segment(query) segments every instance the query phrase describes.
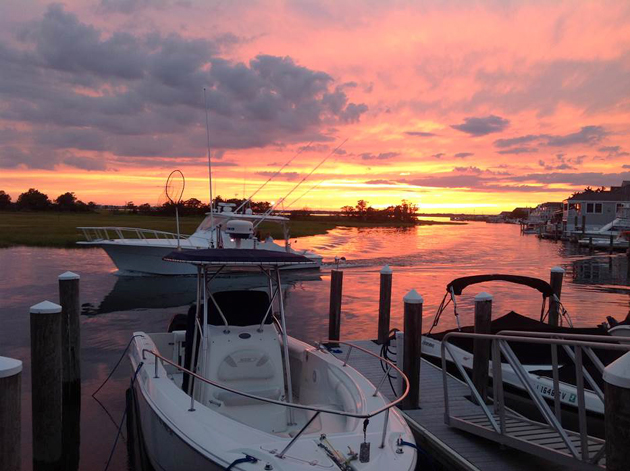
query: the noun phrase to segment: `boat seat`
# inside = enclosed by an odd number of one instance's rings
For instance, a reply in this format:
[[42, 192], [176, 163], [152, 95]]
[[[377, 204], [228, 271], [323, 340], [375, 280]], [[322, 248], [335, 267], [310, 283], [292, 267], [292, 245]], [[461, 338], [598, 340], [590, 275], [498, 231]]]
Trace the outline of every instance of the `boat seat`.
[[[209, 341], [206, 364], [204, 370], [205, 377], [232, 389], [268, 399], [283, 400], [285, 395], [285, 380], [283, 368], [281, 347], [277, 332], [272, 324], [265, 324], [260, 332], [259, 325], [242, 327], [230, 326], [228, 334], [223, 326], [209, 326]], [[223, 414], [248, 425], [270, 431], [278, 431], [286, 429], [286, 408], [243, 396], [208, 384], [203, 390], [202, 401], [208, 406]]]

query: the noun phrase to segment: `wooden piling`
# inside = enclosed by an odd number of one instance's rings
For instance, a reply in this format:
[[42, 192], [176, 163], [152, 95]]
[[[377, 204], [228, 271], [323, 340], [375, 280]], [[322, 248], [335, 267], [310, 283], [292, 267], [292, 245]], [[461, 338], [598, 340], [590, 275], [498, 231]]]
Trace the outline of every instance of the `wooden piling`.
[[340, 334], [341, 312], [342, 295], [343, 271], [337, 270], [331, 270], [331, 277], [330, 299], [329, 312], [329, 333], [328, 338], [332, 340], [340, 340]]
[[556, 326], [559, 324], [560, 308], [560, 300], [562, 288], [563, 277], [566, 271], [560, 267], [554, 267], [551, 269], [550, 280], [550, 284], [555, 295], [559, 299], [556, 301], [553, 297], [550, 299], [549, 310], [549, 317], [548, 321], [549, 325]]
[[382, 344], [387, 343], [390, 326], [391, 298], [392, 282], [393, 271], [387, 264], [380, 270], [380, 282], [379, 305], [378, 332], [378, 344]]
[[609, 254], [612, 254], [614, 249], [614, 237], [611, 233], [610, 235], [609, 246]]
[[62, 308], [62, 368], [63, 374], [62, 387], [64, 404], [80, 404], [80, 390], [81, 382], [80, 359], [80, 292], [79, 288], [80, 276], [71, 272], [66, 272], [58, 277], [60, 304]]
[[21, 466], [21, 382], [22, 362], [11, 358], [4, 357], [0, 357], [0, 470], [7, 471], [19, 471]]
[[31, 358], [33, 454], [33, 470], [38, 471], [60, 469], [62, 453], [62, 352], [61, 343], [62, 307], [47, 300], [30, 308]]
[[[473, 346], [473, 365], [472, 380], [484, 403], [487, 402], [487, 393], [489, 373], [490, 348], [491, 342], [488, 340], [478, 339], [474, 339]], [[492, 296], [485, 292], [480, 292], [475, 298], [474, 332], [477, 334], [491, 334], [492, 305]]]
[[591, 237], [589, 237], [589, 252], [592, 253], [593, 253], [594, 248], [593, 247], [593, 238]]
[[605, 389], [605, 431], [606, 467], [607, 471], [627, 471], [630, 460], [630, 353], [626, 353], [605, 368], [603, 376]]
[[410, 386], [409, 394], [401, 403], [401, 409], [415, 409], [419, 408], [420, 400], [420, 376], [421, 360], [422, 326], [423, 298], [413, 289], [403, 297], [404, 307], [404, 332], [403, 371], [409, 380]]

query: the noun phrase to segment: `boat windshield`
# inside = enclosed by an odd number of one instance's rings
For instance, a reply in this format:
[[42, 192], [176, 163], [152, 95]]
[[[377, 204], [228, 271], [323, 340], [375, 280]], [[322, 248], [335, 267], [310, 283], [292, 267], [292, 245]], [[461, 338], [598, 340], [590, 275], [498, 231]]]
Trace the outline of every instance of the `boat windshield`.
[[196, 232], [201, 231], [207, 231], [211, 229], [212, 229], [212, 218], [209, 216], [207, 216], [196, 229]]

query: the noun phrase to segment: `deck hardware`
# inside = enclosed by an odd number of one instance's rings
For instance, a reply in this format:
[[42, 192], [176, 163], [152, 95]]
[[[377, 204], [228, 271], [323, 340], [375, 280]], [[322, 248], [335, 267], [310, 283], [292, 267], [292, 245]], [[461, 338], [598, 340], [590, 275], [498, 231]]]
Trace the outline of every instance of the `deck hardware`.
[[269, 463], [267, 463], [264, 468], [264, 470], [268, 471], [273, 470], [273, 466]]

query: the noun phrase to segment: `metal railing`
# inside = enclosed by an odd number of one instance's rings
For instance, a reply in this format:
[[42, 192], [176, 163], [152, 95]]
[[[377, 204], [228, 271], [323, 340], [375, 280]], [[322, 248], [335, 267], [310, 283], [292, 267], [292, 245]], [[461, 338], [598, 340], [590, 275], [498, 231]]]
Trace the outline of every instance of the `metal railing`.
[[[76, 227], [81, 230], [87, 242], [119, 239], [126, 240], [144, 240], [148, 239], [169, 240], [178, 240], [177, 234], [170, 232], [148, 229], [123, 227], [103, 226], [98, 227]], [[180, 235], [179, 238], [181, 240], [189, 238], [189, 235]]]
[[[183, 367], [153, 350], [147, 349], [142, 349], [142, 359], [146, 360], [145, 354], [149, 353], [155, 357], [154, 366], [154, 378], [159, 378], [158, 367], [159, 363], [157, 359], [168, 364], [202, 382], [231, 393], [265, 403], [297, 409], [311, 411], [315, 413], [277, 456], [279, 458], [283, 458], [287, 451], [304, 432], [320, 413], [330, 414], [359, 419], [368, 419], [385, 412], [380, 448], [384, 448], [390, 409], [400, 403], [407, 395], [409, 391], [409, 383], [408, 379], [401, 369], [396, 366], [393, 362], [359, 346], [344, 341], [334, 340], [325, 340], [317, 344], [319, 349], [323, 343], [334, 343], [346, 345], [350, 348], [343, 364], [346, 368], [350, 352], [355, 348], [386, 363], [388, 366], [384, 376], [376, 387], [373, 396], [375, 397], [388, 374], [393, 369], [400, 375], [404, 382], [405, 388], [400, 397], [371, 412], [361, 414], [281, 401], [259, 396], [234, 389], [212, 380], [206, 378]], [[194, 393], [190, 394], [191, 401], [189, 411], [195, 411], [195, 405]]]
[[[605, 446], [590, 458], [589, 453], [586, 413], [584, 378], [588, 382], [597, 396], [604, 402], [604, 394], [583, 364], [583, 352], [589, 357], [599, 372], [603, 374], [604, 366], [593, 350], [615, 350], [624, 353], [630, 351], [630, 344], [620, 344], [624, 340], [618, 337], [608, 336], [512, 331], [503, 331], [496, 335], [453, 332], [446, 334], [442, 340], [441, 351], [445, 405], [445, 419], [448, 425], [450, 420], [446, 353], [448, 352], [459, 373], [470, 389], [472, 395], [482, 410], [495, 432], [502, 436], [506, 435], [506, 413], [502, 375], [502, 356], [507, 361], [547, 424], [560, 436], [573, 458], [588, 463], [597, 464], [604, 455]], [[494, 412], [498, 417], [498, 423], [479, 393], [465, 369], [456, 359], [449, 342], [453, 338], [470, 338], [476, 340], [488, 340], [491, 344]], [[523, 366], [509, 344], [511, 342], [550, 346], [551, 353], [554, 411], [552, 412], [545, 398], [533, 383], [533, 379]], [[579, 433], [581, 449], [579, 453], [561, 423], [561, 413], [558, 350], [559, 346], [563, 348], [575, 366]]]

